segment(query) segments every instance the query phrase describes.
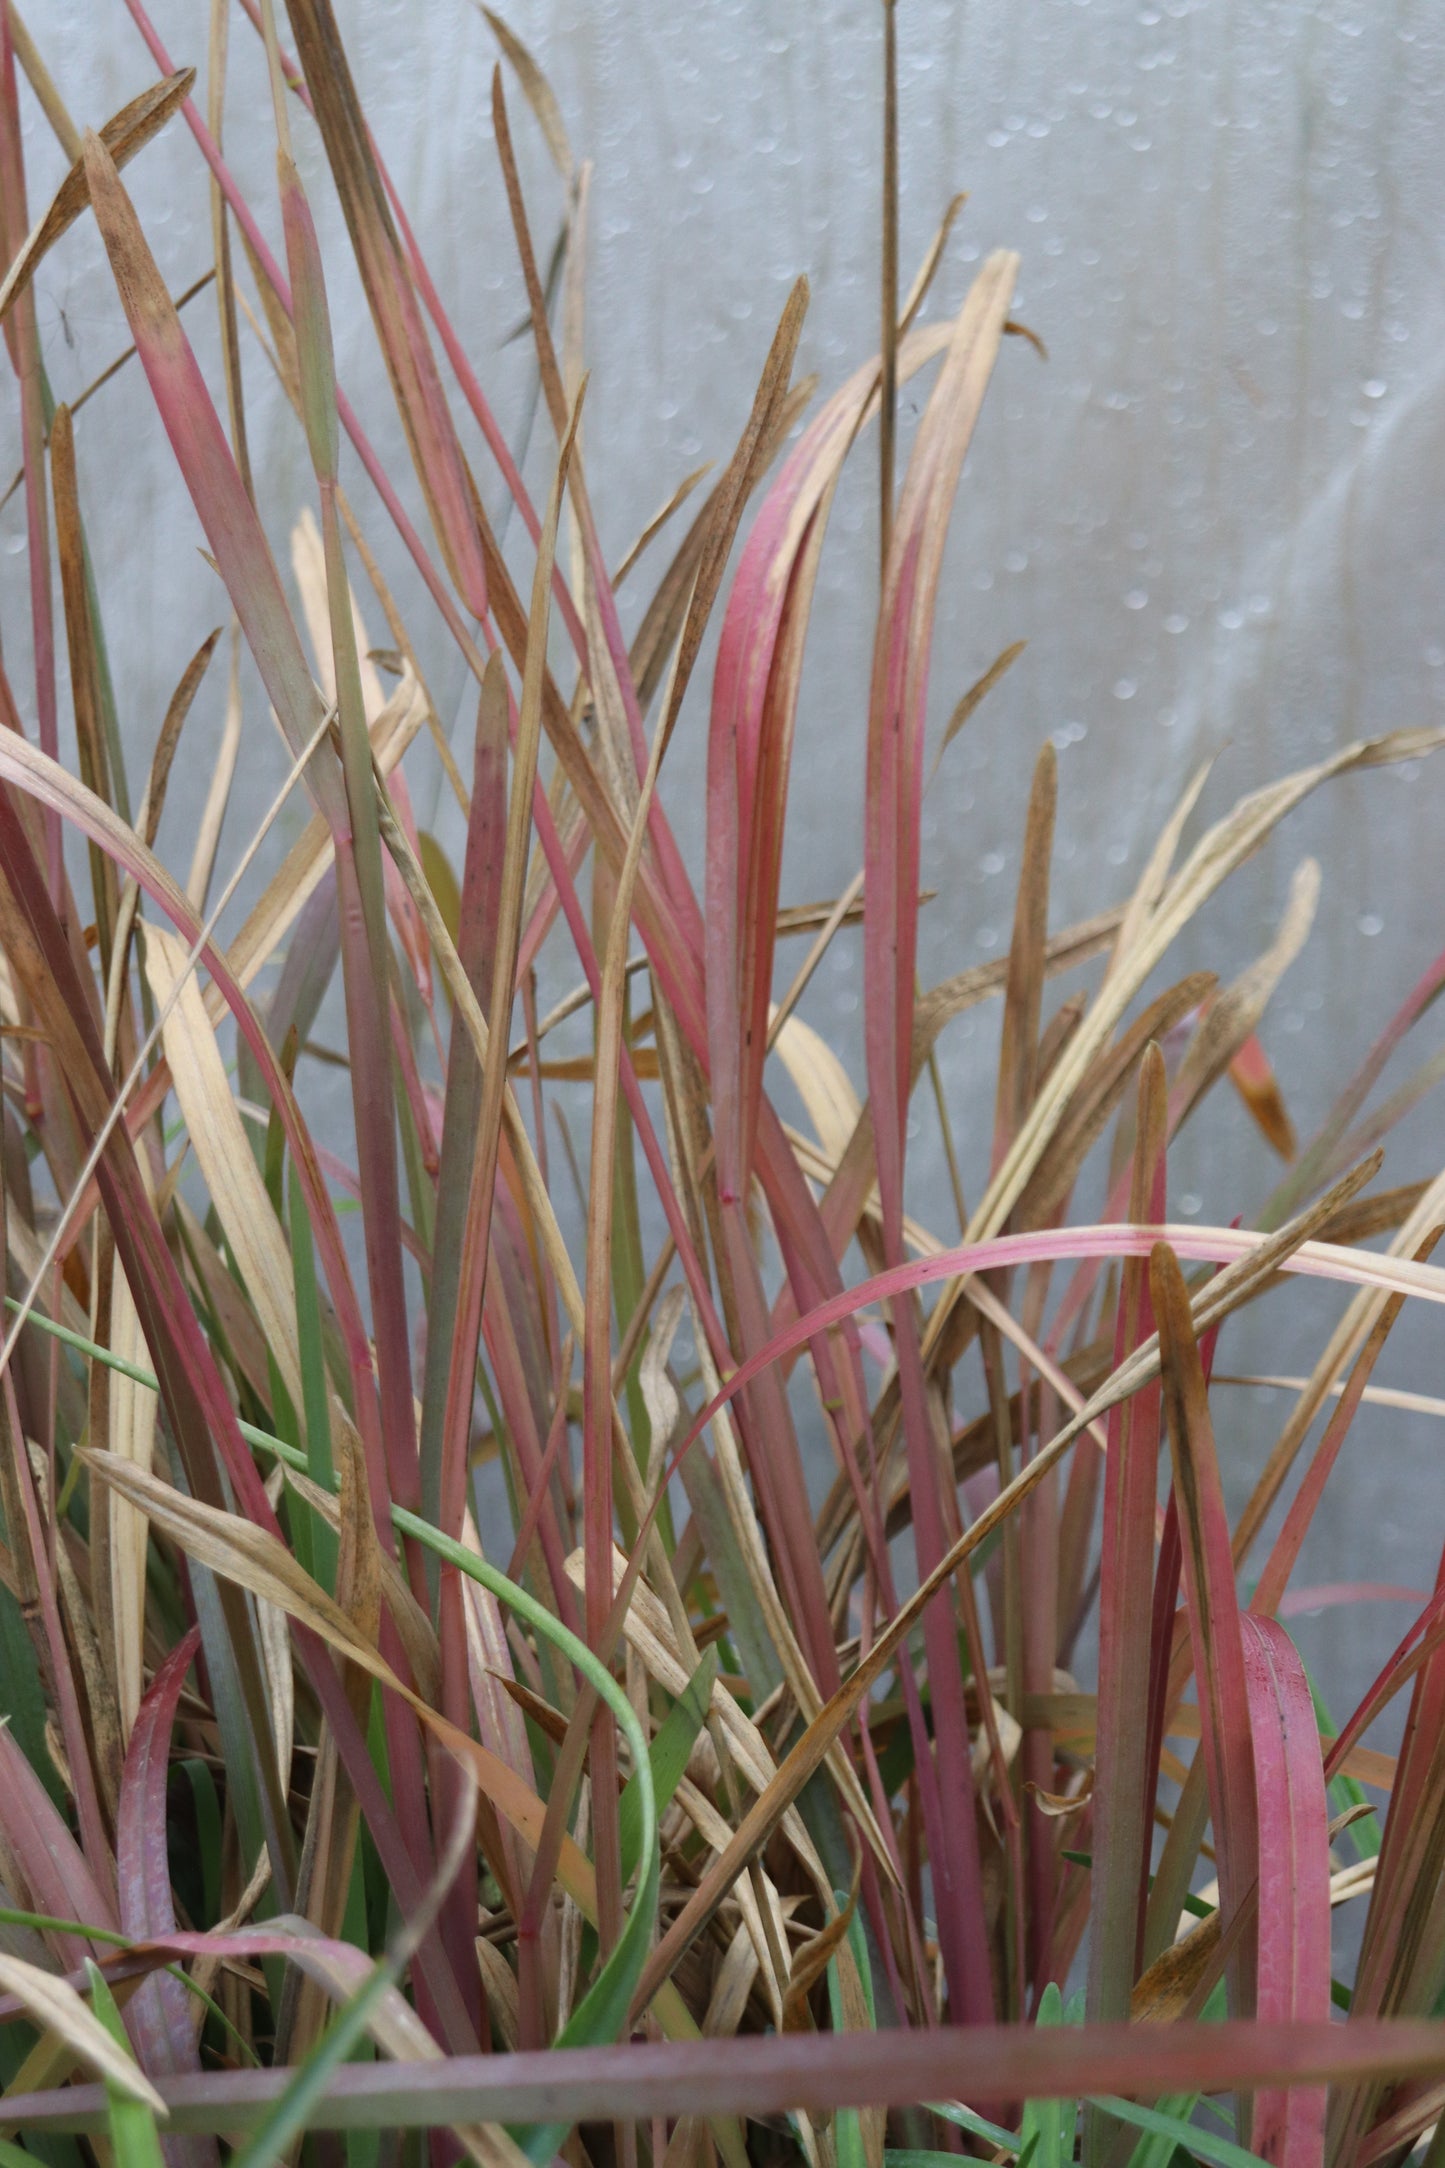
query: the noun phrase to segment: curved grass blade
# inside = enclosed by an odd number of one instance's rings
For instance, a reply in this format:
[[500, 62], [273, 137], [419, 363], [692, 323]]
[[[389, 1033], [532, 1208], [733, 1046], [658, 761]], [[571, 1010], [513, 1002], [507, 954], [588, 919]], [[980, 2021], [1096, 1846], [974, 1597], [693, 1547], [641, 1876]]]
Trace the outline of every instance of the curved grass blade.
[[[0, 287], [0, 321], [4, 320], [51, 248], [83, 213], [89, 202], [89, 186], [83, 158], [76, 159], [52, 202], [12, 262]], [[160, 131], [180, 104], [189, 96], [195, 81], [195, 68], [186, 68], [150, 86], [100, 127], [99, 136], [119, 170]]]
[[[136, 2097], [113, 2080], [108, 2080], [109, 2110], [109, 2132], [117, 2168], [164, 2168], [164, 2158], [156, 2124], [156, 2107], [152, 2102]], [[93, 1959], [87, 1963], [93, 2014], [120, 2052], [129, 2052], [126, 2030], [111, 1990]], [[215, 2158], [214, 2143], [206, 2151]], [[200, 2141], [192, 2140], [187, 2143], [192, 2149]]]
[[[505, 1810], [525, 1790], [510, 1771], [403, 1686], [374, 1648], [361, 1638], [341, 1607], [301, 1570], [279, 1539], [231, 1515], [190, 1502], [157, 1479], [84, 1448], [91, 1470], [141, 1505], [176, 1539], [216, 1571], [275, 1603], [404, 1698], [440, 1740], [498, 1790]], [[559, 2047], [615, 2039], [622, 2030], [653, 1930], [660, 1877], [657, 1808], [647, 1738], [628, 1699], [593, 1652], [539, 1601], [476, 1554], [402, 1507], [391, 1507], [397, 1532], [431, 1548], [444, 1563], [480, 1583], [576, 1666], [623, 1731], [639, 1779], [640, 1873], [616, 1946], [558, 2038]], [[547, 2158], [562, 2138], [551, 2132], [548, 2148], [533, 2157]], [[546, 2144], [545, 2133], [528, 2142], [529, 2152]], [[284, 1448], [293, 1464], [303, 1458], [298, 1448]], [[537, 1823], [524, 1832], [534, 1844], [540, 1831]]]
[[[1329, 1813], [1313, 1700], [1302, 1662], [1287, 1633], [1275, 1620], [1244, 1614], [1240, 1620], [1254, 1752], [1259, 1826], [1259, 1946], [1257, 2008], [1263, 2019], [1323, 2020], [1330, 2011], [1331, 1955]], [[1257, 2150], [1276, 2168], [1323, 2168], [1326, 2102], [1323, 2088], [1260, 2092], [1254, 2101], [1252, 2134]]]
[[[126, 1935], [136, 1940], [173, 1931], [176, 1923], [168, 1853], [166, 1795], [171, 1734], [184, 1682], [201, 1644], [200, 1628], [192, 1628], [157, 1671], [133, 1727], [122, 1776], [116, 1835], [117, 1882], [120, 1924]], [[154, 2075], [200, 2069], [191, 2005], [184, 1986], [164, 1973], [142, 1985], [128, 2007], [130, 2032], [143, 2065]], [[198, 2163], [216, 2159], [214, 2148], [196, 2151], [196, 2141], [186, 2141], [187, 2158]]]

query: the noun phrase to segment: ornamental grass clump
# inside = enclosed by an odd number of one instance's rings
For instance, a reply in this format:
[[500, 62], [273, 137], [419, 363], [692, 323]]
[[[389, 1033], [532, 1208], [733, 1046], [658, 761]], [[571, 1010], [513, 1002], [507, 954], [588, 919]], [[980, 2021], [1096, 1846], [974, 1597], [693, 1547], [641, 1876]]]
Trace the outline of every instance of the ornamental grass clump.
[[[206, 101], [130, 0], [137, 95], [83, 131], [14, 6], [0, 8], [0, 199], [29, 580], [8, 582], [0, 739], [0, 998], [7, 1317], [0, 1384], [0, 2148], [6, 2162], [401, 2161], [543, 2161], [905, 2168], [948, 2153], [1090, 2168], [1366, 2168], [1445, 2128], [1445, 1597], [1432, 1597], [1336, 1733], [1280, 1614], [1331, 1473], [1403, 1305], [1444, 1301], [1445, 1175], [1381, 1186], [1379, 1076], [1445, 980], [1439, 957], [1299, 1149], [1257, 1031], [1319, 900], [1307, 861], [1266, 953], [1175, 976], [1180, 935], [1305, 797], [1342, 775], [1430, 754], [1442, 734], [1412, 727], [1342, 749], [1227, 808], [1218, 782], [1194, 776], [1134, 885], [1071, 926], [1050, 923], [1056, 754], [1040, 731], [1007, 955], [924, 987], [916, 952], [930, 655], [949, 517], [991, 377], [1015, 339], [1013, 254], [990, 254], [954, 315], [931, 303], [953, 210], [908, 291], [898, 277], [890, 9], [881, 343], [838, 383], [796, 382], [800, 280], [712, 470], [682, 485], [614, 573], [588, 489], [579, 311], [557, 311], [518, 173], [513, 119], [538, 127], [565, 184], [564, 262], [579, 250], [587, 193], [546, 80], [498, 21], [496, 218], [515, 243], [550, 483], [531, 497], [364, 120], [331, 0], [243, 0], [273, 86], [280, 254], [218, 148], [227, 10], [216, 9]], [[188, 508], [175, 528], [130, 538], [156, 568], [200, 543], [215, 570], [217, 629], [188, 657], [153, 742], [106, 660], [106, 592], [83, 512], [86, 432], [49, 392], [32, 278], [93, 221]], [[793, 753], [812, 729], [803, 654], [839, 476], [879, 444], [883, 552], [851, 574], [877, 606], [864, 771], [828, 779], [855, 799], [861, 871], [831, 903], [787, 909], [780, 882]], [[1241, 1511], [1226, 1515], [1211, 1373], [1225, 1321], [1300, 1274], [1321, 1281], [1322, 1348]], [[325, 154], [411, 462], [388, 473], [336, 376], [324, 264], [292, 136]], [[1169, 1146], [1216, 1086], [1288, 1157], [1275, 1194], [1231, 1227], [1171, 1221]], [[123, 173], [161, 128], [188, 129], [215, 200], [213, 293], [170, 295]], [[245, 383], [275, 372], [307, 474], [288, 578], [267, 539], [271, 481], [247, 453]], [[228, 699], [224, 755], [187, 873], [156, 854], [169, 778]], [[834, 942], [862, 944], [863, 1066], [852, 1076], [799, 1011]], [[287, 745], [285, 784], [218, 887], [220, 821], [269, 709]], [[997, 1086], [986, 1106], [949, 1105], [935, 1051], [954, 1019], [986, 1002], [1002, 1017]], [[682, 713], [705, 750], [706, 857], [687, 862], [656, 788]], [[912, 1136], [956, 1173], [955, 1130], [989, 1141], [984, 1189], [922, 1221], [905, 1199]], [[27, 209], [20, 111], [32, 92], [72, 164], [51, 206]], [[465, 839], [454, 853], [416, 823], [412, 778], [440, 769]], [[401, 611], [370, 539], [394, 528], [422, 601]], [[220, 307], [222, 371], [202, 373], [181, 306]], [[429, 683], [460, 666], [471, 679], [463, 730], [442, 731]], [[944, 748], [1019, 655], [1015, 646], [955, 706]], [[478, 1510], [481, 1462], [503, 1475], [508, 1524]], [[621, 578], [652, 587], [629, 640], [616, 601]], [[349, 1122], [316, 1115], [321, 1069], [348, 1094]], [[1407, 1713], [1398, 1755], [1370, 1739], [1397, 1696]], [[894, 422], [905, 383], [921, 409], [903, 459]], [[1331, 1908], [1361, 1920], [1336, 1976]], [[805, 1463], [809, 1399], [828, 1480]], [[333, 983], [340, 1047], [316, 1034]], [[538, 971], [577, 990], [543, 1010]]]

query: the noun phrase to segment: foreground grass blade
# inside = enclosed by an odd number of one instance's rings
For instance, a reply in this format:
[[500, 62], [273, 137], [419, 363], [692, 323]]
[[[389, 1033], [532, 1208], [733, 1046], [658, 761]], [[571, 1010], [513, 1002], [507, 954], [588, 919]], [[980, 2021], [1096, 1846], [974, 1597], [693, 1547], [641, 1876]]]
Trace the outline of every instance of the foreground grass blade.
[[[123, 1776], [117, 1827], [117, 1876], [120, 1922], [125, 1933], [137, 1940], [174, 1931], [176, 1924], [167, 1843], [166, 1781], [172, 1730], [180, 1697], [200, 1645], [199, 1628], [189, 1632], [158, 1671], [139, 1712], [132, 1734]], [[178, 1981], [163, 1973], [143, 1984], [128, 2006], [130, 2033], [144, 2067], [155, 2076], [200, 2068], [191, 2002]], [[203, 2165], [209, 2156], [192, 2152], [190, 2157]]]
[[[164, 2158], [158, 2133], [154, 2104], [133, 2094], [112, 2079], [106, 2086], [110, 2097], [109, 2134], [118, 2168], [161, 2168]], [[109, 1986], [92, 1959], [87, 1966], [94, 2014], [122, 2055], [128, 2050], [125, 2028]]]
[[[1069, 2099], [1093, 2085], [1101, 2103], [1133, 2092], [1155, 2096], [1362, 2079], [1397, 2082], [1445, 2074], [1445, 2023], [1415, 2020], [1304, 2026], [1235, 2021], [1167, 2027], [943, 2028], [888, 2033], [703, 2040], [689, 2046], [636, 2044], [620, 2056], [608, 2050], [553, 2050], [542, 2054], [453, 2058], [438, 2072], [436, 2066], [354, 2065], [340, 2070], [319, 2114], [331, 2129], [424, 2128], [476, 2121], [522, 2121], [552, 2114], [569, 2122], [743, 2112], [756, 2116], [875, 2103], [905, 2105], [962, 2094]], [[255, 2071], [168, 2081], [169, 2128], [253, 2128], [288, 2081], [288, 2072]], [[62, 2092], [6, 2097], [6, 2117], [22, 2131], [103, 2128], [107, 2107], [101, 2088], [78, 2087]]]
[[[640, 1873], [634, 1899], [615, 1949], [560, 2037], [563, 2045], [575, 2038], [614, 2037], [622, 2024], [650, 1937], [660, 1870], [655, 1796], [647, 1741], [628, 1700], [590, 1650], [531, 1595], [465, 1547], [399, 1506], [391, 1509], [398, 1532], [428, 1546], [443, 1561], [478, 1582], [569, 1658], [589, 1681], [618, 1724], [633, 1756], [640, 1786]], [[279, 1606], [381, 1681], [403, 1692], [383, 1658], [363, 1640], [340, 1607], [300, 1570], [276, 1536], [182, 1498], [159, 1481], [105, 1455], [87, 1454], [93, 1471], [163, 1521], [170, 1533], [215, 1570]], [[455, 1751], [476, 1762], [468, 1741], [412, 1693], [406, 1700]], [[489, 1756], [481, 1770], [493, 1775]]]
[[[1331, 1969], [1329, 1815], [1313, 1700], [1302, 1663], [1287, 1633], [1276, 1621], [1245, 1614], [1241, 1623], [1257, 1787], [1259, 1835], [1259, 1961], [1257, 2006], [1262, 2019], [1324, 2020], [1329, 2013]], [[1255, 2097], [1252, 2135], [1258, 2151], [1277, 2168], [1322, 2168], [1326, 2102], [1323, 2090], [1300, 2088], [1286, 2094], [1267, 2092]]]
[[100, 2073], [109, 2089], [165, 2118], [166, 2110], [162, 2097], [138, 2067], [126, 2043], [118, 2041], [71, 1984], [21, 1960], [0, 1955], [0, 1988], [44, 2031], [53, 2031], [86, 2068]]

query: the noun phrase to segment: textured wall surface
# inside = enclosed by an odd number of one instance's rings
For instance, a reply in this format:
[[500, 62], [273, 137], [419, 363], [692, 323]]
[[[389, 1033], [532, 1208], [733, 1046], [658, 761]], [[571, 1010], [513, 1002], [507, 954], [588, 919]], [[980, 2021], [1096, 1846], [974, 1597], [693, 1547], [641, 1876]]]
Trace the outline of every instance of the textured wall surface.
[[[970, 190], [935, 304], [954, 301], [983, 251], [1007, 243], [1024, 256], [1018, 311], [1049, 345], [1048, 363], [1010, 341], [964, 478], [932, 682], [939, 716], [1006, 642], [1027, 639], [1027, 654], [950, 752], [926, 808], [923, 972], [930, 981], [1006, 940], [1028, 770], [1045, 734], [1062, 752], [1055, 923], [1123, 893], [1193, 767], [1217, 755], [1207, 808], [1366, 732], [1445, 717], [1445, 341], [1444, 15], [1418, 0], [900, 0], [904, 276], [955, 188]], [[814, 287], [801, 361], [830, 384], [870, 351], [875, 330], [880, 10], [873, 0], [515, 0], [513, 20], [555, 83], [578, 154], [595, 160], [587, 289], [590, 477], [608, 551], [617, 556], [687, 468], [729, 449], [789, 281], [802, 269]], [[1184, 959], [1241, 967], [1269, 939], [1294, 865], [1313, 852], [1325, 871], [1319, 919], [1264, 1032], [1302, 1131], [1440, 944], [1445, 764], [1340, 783], [1306, 808], [1215, 904]], [[526, 340], [507, 340], [524, 308], [490, 134], [491, 33], [467, 0], [343, 0], [339, 10], [371, 117], [433, 268], [504, 421], [544, 484], [548, 454]], [[127, 370], [82, 417], [77, 431], [105, 614], [138, 767], [180, 666], [221, 610], [213, 574], [189, 546], [153, 563], [147, 538], [196, 532], [138, 371]], [[860, 772], [877, 536], [871, 443], [840, 497], [809, 662], [784, 892], [795, 900], [833, 894], [861, 862]], [[1334, 1513], [1312, 1547], [1306, 1578], [1430, 1583], [1438, 1561], [1443, 1431], [1426, 1419], [1368, 1411], [1356, 1429]], [[122, 0], [31, 0], [28, 20], [77, 119], [98, 122], [153, 72]], [[46, 354], [59, 392], [75, 394], [125, 343], [93, 229], [79, 227], [39, 280]], [[208, 261], [210, 210], [199, 157], [177, 125], [130, 170], [147, 228], [177, 290]], [[315, 141], [302, 124], [298, 149], [330, 243], [342, 376], [399, 476], [406, 462]], [[1272, 1178], [1266, 1150], [1233, 1104], [1176, 1154], [1179, 1209], [1221, 1219], [1254, 1210]], [[245, 358], [254, 461], [278, 549], [304, 493], [304, 454], [253, 341]], [[1316, 1290], [1232, 1329], [1220, 1360], [1230, 1369], [1303, 1369], [1339, 1299]], [[228, 127], [243, 179], [276, 229], [256, 39], [237, 10]], [[944, 1071], [973, 1185], [986, 1150], [993, 1026], [982, 1020], [944, 1039]], [[1345, 1690], [1407, 1616], [1376, 1608], [1332, 1613], [1302, 1630]], [[464, 676], [397, 550], [383, 549], [449, 724], [470, 727]], [[706, 676], [700, 673], [670, 764], [666, 795], [690, 850], [700, 847]], [[1219, 1396], [1232, 1488], [1241, 1490], [1287, 1403], [1235, 1390]], [[161, 841], [183, 859], [220, 721], [219, 692], [195, 724]], [[841, 941], [809, 1013], [858, 1050], [859, 949]], [[0, 625], [10, 649], [24, 648], [23, 511], [14, 497], [0, 516]], [[228, 853], [281, 767], [255, 702]], [[155, 20], [177, 60], [206, 61], [204, 0], [155, 0]], [[1392, 1381], [1438, 1386], [1438, 1328], [1410, 1320], [1387, 1366]], [[1441, 1126], [1428, 1106], [1391, 1146], [1388, 1179], [1435, 1171]], [[556, 232], [560, 191], [515, 99], [538, 237]], [[188, 315], [208, 368], [217, 359], [209, 297]], [[36, 171], [59, 176], [60, 158], [32, 112]], [[918, 1194], [939, 1195], [925, 1124]]]

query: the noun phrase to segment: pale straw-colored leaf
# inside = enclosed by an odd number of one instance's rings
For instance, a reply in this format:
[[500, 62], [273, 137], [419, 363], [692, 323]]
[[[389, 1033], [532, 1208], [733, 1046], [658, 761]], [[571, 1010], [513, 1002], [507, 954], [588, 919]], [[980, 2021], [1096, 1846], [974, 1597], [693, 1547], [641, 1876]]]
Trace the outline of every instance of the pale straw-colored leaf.
[[225, 1063], [195, 973], [186, 970], [187, 950], [174, 934], [149, 924], [145, 930], [145, 969], [158, 1005], [167, 1012], [162, 1039], [189, 1140], [268, 1346], [294, 1406], [303, 1404], [290, 1251], [267, 1194], [227, 1075]]
[[[124, 1736], [128, 1740], [144, 1691], [145, 1563], [149, 1523], [130, 1500], [112, 1492], [103, 1503], [109, 1517], [111, 1631], [115, 1655], [117, 1697]], [[109, 1446], [117, 1456], [148, 1472], [152, 1468], [159, 1403], [158, 1394], [119, 1368], [111, 1374], [109, 1389]], [[136, 1307], [118, 1257], [112, 1281], [108, 1344], [118, 1361], [133, 1368], [148, 1365], [149, 1358]]]
[[[302, 605], [302, 613], [319, 680], [328, 702], [336, 703], [335, 671], [323, 546], [320, 531], [309, 504], [303, 507], [291, 532], [291, 562]], [[370, 659], [371, 643], [355, 591], [348, 587], [363, 705], [369, 729], [386, 707], [386, 696], [376, 664]]]
[[226, 706], [221, 738], [196, 835], [186, 886], [187, 897], [197, 911], [204, 911], [208, 896], [238, 758], [243, 720], [239, 657], [239, 628], [233, 626]]
[[131, 2057], [113, 2039], [70, 1983], [21, 1959], [0, 1955], [0, 1990], [12, 1994], [43, 2033], [54, 2033], [88, 2068], [131, 2099], [144, 2102], [160, 2118], [168, 2116], [165, 2102]]

